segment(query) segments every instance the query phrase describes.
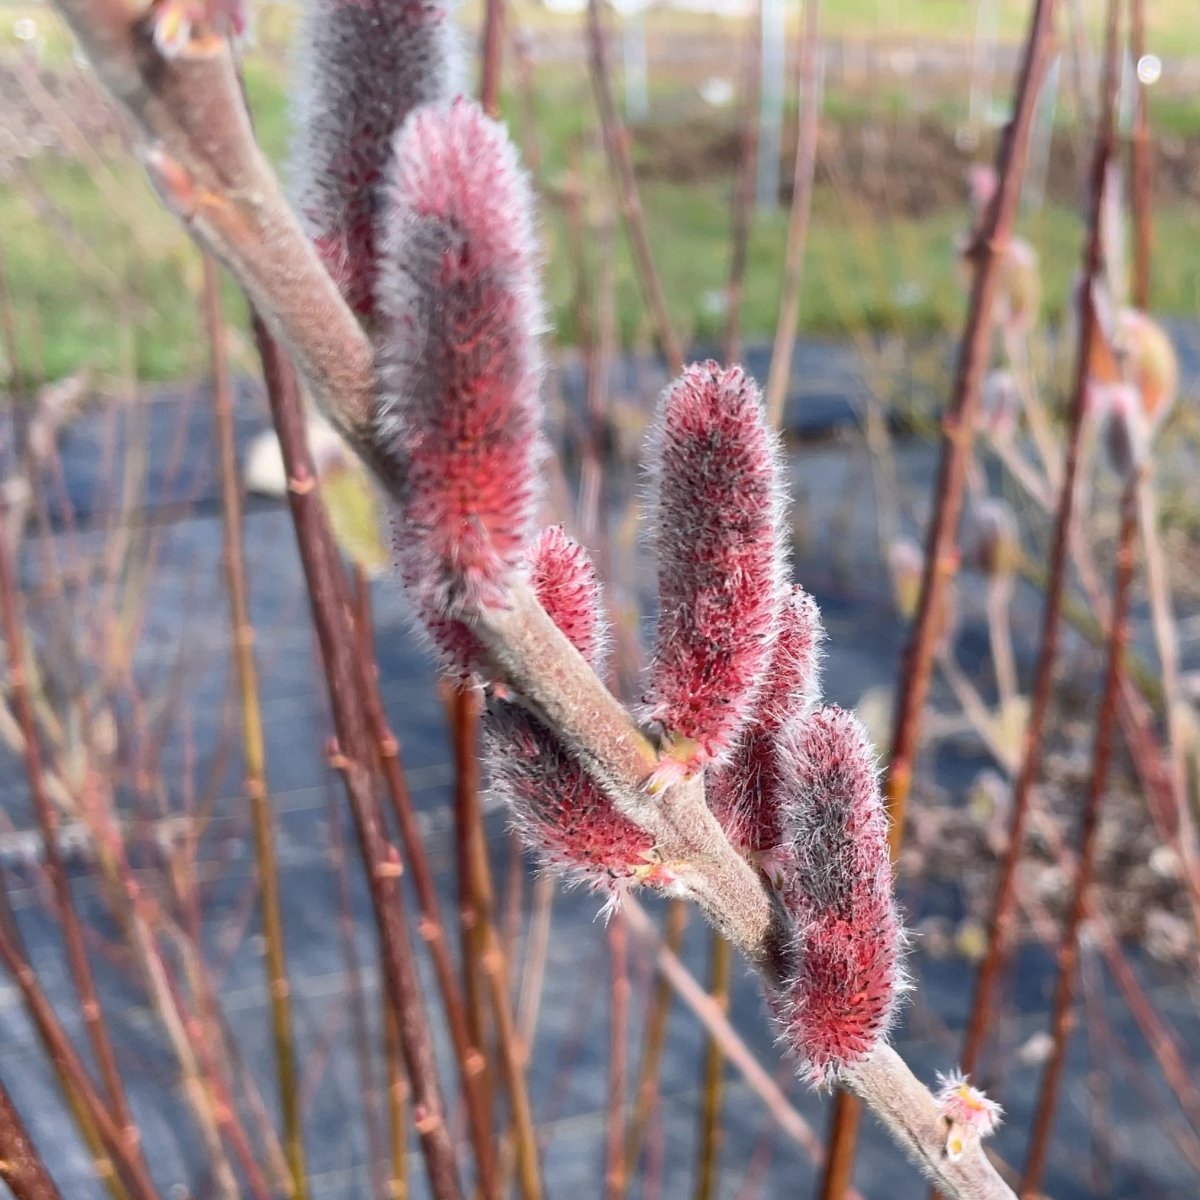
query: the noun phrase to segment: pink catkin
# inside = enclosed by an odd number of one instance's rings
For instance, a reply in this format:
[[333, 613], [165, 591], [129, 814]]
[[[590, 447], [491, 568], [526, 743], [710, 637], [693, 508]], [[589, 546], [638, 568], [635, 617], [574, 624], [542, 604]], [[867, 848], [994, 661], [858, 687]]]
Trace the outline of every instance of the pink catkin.
[[844, 1067], [861, 1060], [886, 1036], [903, 982], [900, 961], [902, 932], [893, 897], [885, 815], [873, 755], [866, 733], [856, 716], [837, 708], [820, 709], [788, 731], [789, 800], [784, 823], [790, 854], [790, 876], [785, 887], [785, 903], [793, 922], [792, 960], [796, 969], [781, 998], [787, 1041], [803, 1060], [810, 1079], [827, 1083]]
[[379, 279], [378, 372], [381, 392], [376, 418], [380, 449], [392, 463], [399, 504], [396, 541], [401, 573], [424, 620], [463, 620], [484, 608], [501, 605], [527, 551], [537, 504], [541, 305], [537, 286], [529, 187], [504, 130], [470, 101], [457, 101], [446, 109], [421, 109], [408, 120], [396, 140], [384, 222], [386, 234]]
[[584, 547], [568, 536], [559, 524], [543, 530], [535, 543], [532, 555], [531, 584], [539, 600], [555, 624], [595, 670], [602, 670], [607, 644], [607, 633], [603, 610], [600, 585], [595, 569]]
[[687, 770], [727, 757], [750, 715], [771, 654], [783, 592], [784, 564], [779, 455], [765, 423], [759, 391], [738, 367], [724, 369], [712, 362], [691, 366], [665, 394], [657, 417], [656, 526], [660, 612], [647, 698], [650, 718], [662, 724]]
[[782, 841], [782, 810], [786, 795], [787, 771], [779, 757], [787, 742], [779, 736], [780, 731], [805, 715], [819, 696], [819, 648], [823, 634], [818, 607], [802, 588], [796, 587], [782, 612], [767, 677], [760, 694], [754, 719], [743, 733], [730, 761], [715, 772], [708, 786], [708, 802], [730, 841], [745, 856], [764, 856]]
[[306, 0], [298, 56], [296, 135], [292, 158], [295, 199], [308, 232], [349, 305], [363, 317], [374, 314], [377, 261], [377, 226], [393, 137], [411, 111], [421, 105], [448, 101], [455, 92], [458, 59], [457, 46], [444, 4], [432, 0]]
[[[509, 805], [521, 837], [551, 866], [598, 888], [610, 888], [621, 882], [654, 878], [654, 839], [613, 809], [611, 802], [580, 764], [534, 715], [514, 704], [493, 700], [484, 721], [485, 741], [493, 786]], [[533, 554], [531, 582], [544, 609], [594, 669], [602, 666], [606, 637], [599, 582], [587, 552], [556, 526], [541, 533]]]

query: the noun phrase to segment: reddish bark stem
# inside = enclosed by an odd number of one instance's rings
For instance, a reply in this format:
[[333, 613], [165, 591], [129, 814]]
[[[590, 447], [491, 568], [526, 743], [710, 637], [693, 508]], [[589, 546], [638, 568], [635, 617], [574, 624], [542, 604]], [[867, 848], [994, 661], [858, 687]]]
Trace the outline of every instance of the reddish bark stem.
[[61, 1200], [59, 1192], [26, 1129], [2, 1082], [0, 1082], [0, 1179], [12, 1192], [16, 1200]]
[[273, 419], [282, 450], [288, 481], [288, 497], [326, 675], [338, 744], [335, 763], [343, 777], [359, 843], [378, 933], [385, 983], [395, 1008], [403, 1053], [414, 1096], [414, 1118], [433, 1194], [440, 1200], [460, 1200], [462, 1193], [436, 1070], [429, 1025], [409, 938], [399, 881], [401, 860], [385, 836], [382, 814], [371, 784], [369, 765], [371, 753], [353, 631], [344, 602], [346, 588], [330, 532], [316, 493], [316, 480], [295, 373], [257, 315], [253, 328], [260, 355]]
[[1115, 11], [1110, 4], [1110, 31], [1101, 114], [1089, 179], [1089, 229], [1083, 267], [1083, 283], [1079, 295], [1080, 312], [1077, 354], [1062, 484], [1060, 492], [1030, 716], [1026, 730], [1021, 766], [1015, 786], [1008, 844], [1001, 867], [988, 930], [987, 950], [981, 966], [962, 1056], [962, 1070], [973, 1072], [991, 1016], [994, 993], [1013, 933], [1016, 876], [1031, 793], [1040, 770], [1043, 739], [1050, 702], [1076, 497], [1076, 480], [1088, 390], [1088, 371], [1098, 324], [1092, 288], [1101, 275], [1103, 247], [1101, 221], [1105, 176], [1113, 145], [1113, 90], [1115, 75]]
[[1071, 1016], [1079, 954], [1079, 933], [1087, 908], [1087, 895], [1094, 871], [1101, 800], [1106, 789], [1115, 732], [1124, 653], [1129, 633], [1129, 615], [1137, 532], [1136, 479], [1127, 485], [1122, 501], [1121, 522], [1117, 551], [1111, 628], [1105, 680], [1098, 718], [1091, 776], [1081, 820], [1080, 846], [1070, 909], [1058, 956], [1058, 975], [1052, 1012], [1052, 1050], [1044, 1071], [1020, 1193], [1022, 1200], [1036, 1196], [1044, 1173], [1060, 1082], [1072, 1023]]
[[[1031, 20], [1015, 96], [1014, 114], [998, 152], [996, 193], [975, 236], [972, 254], [977, 263], [949, 407], [944, 417], [940, 465], [915, 624], [901, 664], [885, 795], [891, 820], [890, 849], [895, 862], [901, 844], [924, 706], [943, 617], [946, 589], [957, 568], [957, 536], [982, 384], [992, 342], [992, 316], [1004, 257], [1015, 221], [1039, 86], [1049, 61], [1053, 32], [1054, 0], [1038, 0]], [[820, 1193], [825, 1200], [843, 1198], [851, 1182], [857, 1124], [857, 1101], [839, 1097], [833, 1120], [826, 1171]]]

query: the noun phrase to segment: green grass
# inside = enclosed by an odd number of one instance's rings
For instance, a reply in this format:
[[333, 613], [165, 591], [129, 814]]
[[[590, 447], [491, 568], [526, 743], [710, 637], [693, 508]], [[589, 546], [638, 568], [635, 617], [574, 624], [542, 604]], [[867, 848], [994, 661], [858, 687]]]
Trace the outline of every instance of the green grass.
[[[13, 185], [0, 188], [0, 244], [14, 300], [26, 371], [52, 379], [84, 366], [99, 374], [160, 380], [205, 370], [198, 316], [198, 257], [192, 245], [163, 211], [133, 162], [115, 162], [103, 188], [84, 165], [38, 160]], [[803, 332], [838, 335], [884, 330], [915, 334], [958, 328], [964, 301], [953, 247], [966, 213], [948, 210], [923, 219], [873, 218], [827, 187], [816, 189], [800, 315]], [[718, 338], [724, 321], [723, 290], [728, 270], [731, 180], [728, 174], [692, 183], [649, 181], [642, 186], [644, 209], [673, 321], [688, 340], [708, 343]], [[542, 156], [538, 182], [553, 187], [568, 170], [582, 170], [592, 213], [605, 186], [597, 152], [590, 87], [585, 70], [543, 66], [538, 73], [536, 133]], [[1200, 224], [1180, 208], [1156, 213], [1155, 307], [1162, 313], [1200, 312]], [[775, 326], [787, 214], [756, 215], [749, 250], [743, 324], [747, 338], [770, 338]], [[1058, 318], [1077, 268], [1082, 231], [1078, 213], [1052, 205], [1023, 221], [1021, 232], [1037, 245], [1043, 264], [1045, 317]], [[247, 60], [247, 81], [260, 138], [271, 158], [283, 162], [289, 139], [285, 76], [278, 54], [258, 53]], [[555, 334], [564, 343], [575, 339], [574, 274], [565, 219], [554, 205], [543, 205], [547, 297]], [[647, 345], [652, 335], [623, 231], [615, 232], [613, 269], [618, 329], [625, 345]], [[826, 119], [852, 124], [865, 115], [887, 116], [900, 101], [889, 94], [841, 96], [827, 96]], [[1188, 133], [1200, 126], [1200, 106], [1189, 100], [1155, 101], [1154, 125], [1169, 133]], [[654, 111], [692, 118], [698, 104], [689, 85], [667, 81], [653, 98]], [[853, 0], [838, 18], [890, 8], [909, 13], [906, 5]], [[506, 110], [519, 134], [520, 108], [506, 97]], [[231, 286], [228, 310], [237, 321], [243, 309]], [[931, 13], [934, 0], [923, 0], [910, 7]], [[6, 8], [0, 6], [0, 30], [10, 30]], [[940, 114], [935, 97], [925, 109]]]

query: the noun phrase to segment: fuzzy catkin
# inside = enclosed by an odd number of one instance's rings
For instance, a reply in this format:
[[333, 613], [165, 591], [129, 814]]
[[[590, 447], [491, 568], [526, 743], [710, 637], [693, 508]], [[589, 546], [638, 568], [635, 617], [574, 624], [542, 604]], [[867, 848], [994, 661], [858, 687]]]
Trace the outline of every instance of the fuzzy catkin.
[[745, 856], [759, 856], [760, 867], [772, 866], [762, 858], [782, 841], [784, 804], [789, 773], [780, 758], [790, 743], [779, 732], [804, 716], [819, 697], [819, 650], [823, 634], [819, 611], [813, 599], [801, 588], [795, 587], [781, 614], [770, 665], [752, 722], [743, 732], [729, 762], [718, 769], [708, 783], [708, 803], [732, 844]]
[[830, 1082], [841, 1068], [861, 1060], [886, 1036], [903, 982], [901, 963], [902, 930], [893, 898], [886, 820], [873, 753], [862, 725], [852, 714], [834, 707], [817, 710], [789, 731], [787, 803], [784, 826], [790, 861], [783, 897], [794, 927], [791, 957], [796, 970], [779, 997], [786, 1038], [814, 1082]]
[[766, 425], [759, 390], [740, 368], [708, 362], [691, 366], [664, 394], [656, 421], [653, 470], [656, 493], [653, 509], [658, 557], [659, 619], [646, 700], [650, 718], [663, 726], [686, 770], [726, 758], [750, 716], [771, 655], [782, 600], [785, 559], [782, 531], [781, 476], [776, 442]]
[[[535, 715], [515, 704], [493, 699], [484, 720], [485, 750], [494, 789], [508, 804], [516, 830], [549, 867], [598, 889], [612, 889], [624, 882], [652, 880], [657, 869], [652, 837], [616, 811], [602, 789]], [[599, 581], [586, 551], [556, 526], [542, 532], [532, 554], [531, 583], [547, 614], [595, 670], [602, 667], [607, 638]]]
[[538, 497], [542, 309], [537, 281], [529, 185], [503, 127], [487, 118], [475, 103], [459, 99], [446, 108], [426, 108], [413, 113], [397, 137], [387, 190], [378, 296], [377, 369], [380, 393], [375, 419], [379, 447], [397, 483], [396, 547], [403, 579], [423, 619], [461, 620], [506, 601], [507, 589], [520, 570], [531, 538]]
[[299, 39], [292, 174], [295, 202], [307, 230], [349, 306], [365, 318], [374, 314], [377, 261], [377, 225], [393, 138], [410, 112], [422, 105], [446, 102], [456, 93], [460, 53], [445, 5], [434, 0], [305, 0]]

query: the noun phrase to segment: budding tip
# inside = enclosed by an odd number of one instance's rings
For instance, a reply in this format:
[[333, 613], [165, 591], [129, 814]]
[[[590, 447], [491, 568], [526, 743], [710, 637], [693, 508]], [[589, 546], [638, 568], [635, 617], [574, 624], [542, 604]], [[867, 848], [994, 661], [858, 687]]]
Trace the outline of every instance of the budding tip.
[[959, 1161], [972, 1141], [979, 1141], [991, 1135], [1002, 1122], [1003, 1108], [982, 1091], [969, 1083], [967, 1076], [956, 1070], [938, 1076], [938, 1089], [934, 1096], [941, 1116], [949, 1124], [945, 1146], [947, 1158], [951, 1161]]

